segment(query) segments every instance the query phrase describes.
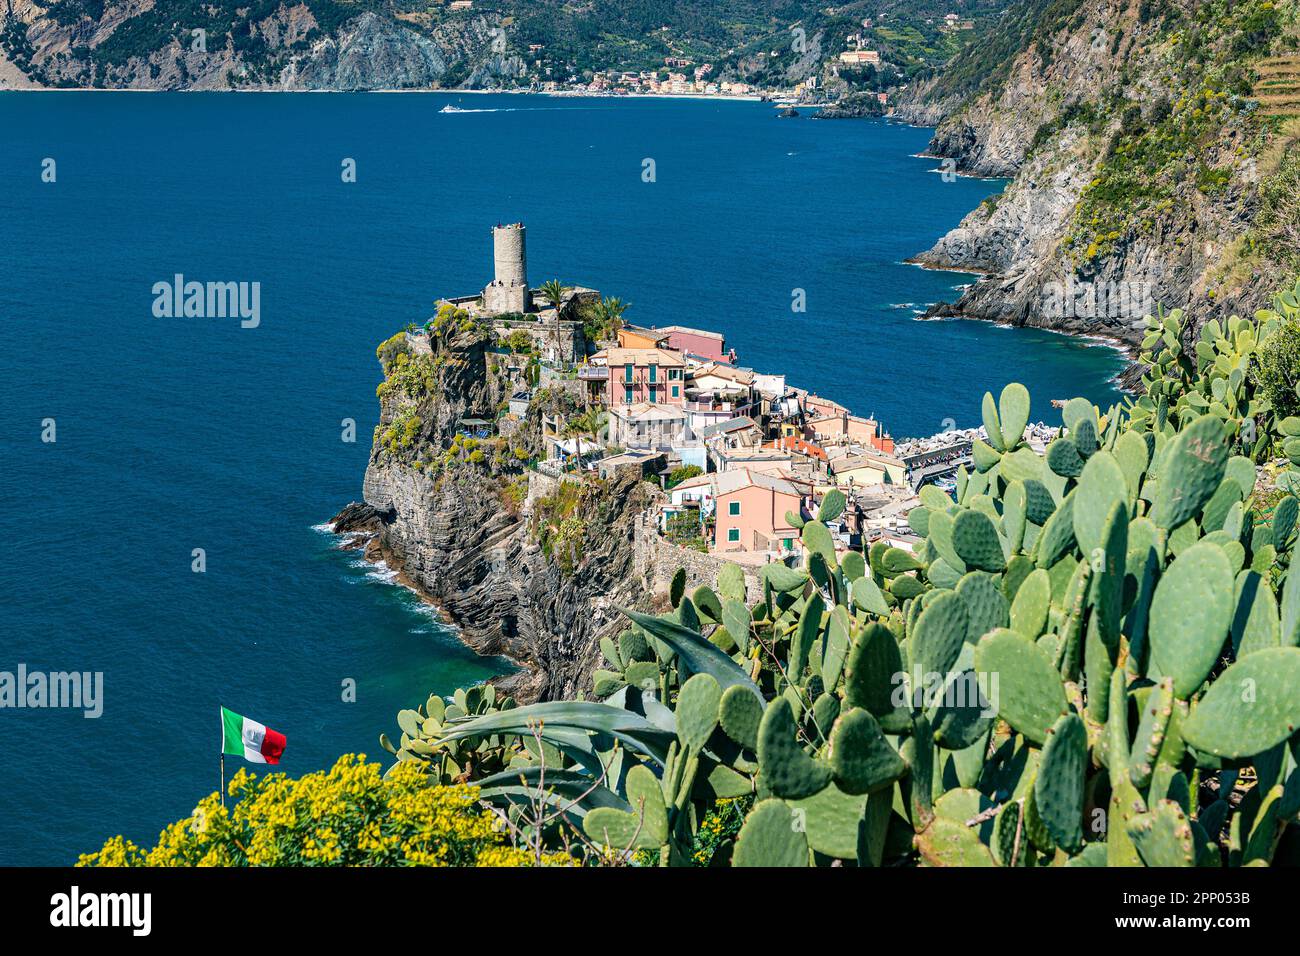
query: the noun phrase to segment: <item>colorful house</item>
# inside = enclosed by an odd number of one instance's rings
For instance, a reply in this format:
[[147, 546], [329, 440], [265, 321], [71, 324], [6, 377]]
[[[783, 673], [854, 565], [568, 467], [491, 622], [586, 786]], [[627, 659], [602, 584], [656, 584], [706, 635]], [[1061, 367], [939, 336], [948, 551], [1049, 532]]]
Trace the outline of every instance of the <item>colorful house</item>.
[[691, 375], [689, 384], [692, 395], [735, 396], [743, 402], [749, 402], [754, 383], [754, 373], [746, 369], [740, 369], [727, 365], [714, 362], [696, 368]]
[[670, 347], [669, 342], [671, 336], [659, 330], [647, 329], [634, 326], [625, 326], [617, 331], [618, 347], [626, 349], [654, 349]]
[[906, 478], [906, 467], [903, 461], [893, 456], [871, 452], [858, 454], [832, 460], [829, 465], [829, 470], [836, 485], [843, 488], [851, 486], [860, 487], [882, 484], [904, 485]]
[[606, 368], [606, 403], [611, 407], [641, 403], [681, 405], [685, 400], [685, 364], [679, 353], [659, 348], [620, 348], [605, 348], [591, 357], [591, 366]]
[[800, 538], [799, 530], [790, 523], [786, 514], [801, 515], [806, 491], [786, 478], [742, 468], [715, 476], [715, 499], [714, 552], [774, 552], [780, 554], [791, 553], [797, 549]]
[[726, 350], [724, 336], [720, 333], [675, 325], [656, 329], [655, 333], [667, 333], [667, 347], [710, 361], [726, 361], [735, 355]]
[[685, 445], [687, 440], [687, 415], [680, 405], [654, 402], [641, 402], [629, 405], [612, 405], [609, 414], [609, 442], [617, 446], [628, 448], [667, 450]]
[[884, 454], [892, 454], [894, 450], [894, 440], [888, 435], [881, 435], [878, 422], [874, 419], [851, 415], [846, 411], [810, 417], [805, 426], [805, 437], [813, 439], [820, 443], [855, 442], [869, 447]]

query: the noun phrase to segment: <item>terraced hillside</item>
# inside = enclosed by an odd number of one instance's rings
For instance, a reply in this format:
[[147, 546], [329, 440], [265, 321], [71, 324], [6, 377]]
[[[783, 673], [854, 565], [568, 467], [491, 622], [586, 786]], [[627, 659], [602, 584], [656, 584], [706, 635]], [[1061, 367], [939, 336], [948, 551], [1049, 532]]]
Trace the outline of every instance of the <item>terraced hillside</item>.
[[1254, 87], [1254, 96], [1259, 101], [1261, 113], [1274, 116], [1300, 116], [1300, 56], [1288, 55], [1272, 58], [1262, 62], [1258, 67], [1259, 78]]

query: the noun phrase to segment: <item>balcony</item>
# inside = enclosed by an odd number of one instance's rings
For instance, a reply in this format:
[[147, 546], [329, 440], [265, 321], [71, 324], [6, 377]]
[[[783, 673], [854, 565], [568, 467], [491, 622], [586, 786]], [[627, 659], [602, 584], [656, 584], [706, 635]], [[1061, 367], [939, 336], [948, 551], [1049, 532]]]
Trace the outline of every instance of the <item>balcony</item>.
[[708, 413], [721, 413], [734, 414], [740, 406], [737, 402], [712, 400], [686, 400], [683, 404], [683, 409], [689, 412]]

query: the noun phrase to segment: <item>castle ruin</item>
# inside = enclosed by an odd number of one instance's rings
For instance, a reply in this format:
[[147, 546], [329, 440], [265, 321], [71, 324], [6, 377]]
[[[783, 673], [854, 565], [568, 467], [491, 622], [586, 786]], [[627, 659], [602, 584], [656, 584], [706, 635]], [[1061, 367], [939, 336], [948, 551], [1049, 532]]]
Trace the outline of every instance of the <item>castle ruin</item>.
[[480, 294], [444, 300], [490, 321], [499, 341], [520, 329], [528, 334], [539, 356], [552, 365], [567, 368], [582, 360], [587, 352], [579, 310], [582, 304], [600, 300], [597, 290], [577, 286], [566, 288], [559, 310], [543, 296], [540, 289], [530, 288], [527, 277], [526, 227], [520, 222], [509, 224], [498, 224], [492, 228], [494, 276]]
[[526, 229], [522, 223], [507, 224], [493, 227], [494, 279], [484, 288], [482, 296], [484, 310], [491, 313], [529, 313], [532, 308], [532, 294], [527, 281], [526, 244]]

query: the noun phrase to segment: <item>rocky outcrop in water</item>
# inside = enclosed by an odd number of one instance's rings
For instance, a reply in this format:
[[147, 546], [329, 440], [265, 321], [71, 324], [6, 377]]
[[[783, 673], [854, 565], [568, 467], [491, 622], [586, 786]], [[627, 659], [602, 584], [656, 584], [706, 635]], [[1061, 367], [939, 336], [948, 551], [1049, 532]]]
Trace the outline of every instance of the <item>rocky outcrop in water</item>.
[[[1198, 321], [1264, 306], [1275, 274], [1287, 270], [1288, 255], [1271, 252], [1268, 235], [1258, 235], [1243, 245], [1258, 212], [1261, 183], [1276, 171], [1276, 154], [1289, 146], [1272, 141], [1240, 94], [1220, 92], [1248, 42], [1268, 51], [1249, 26], [1225, 16], [1212, 44], [1203, 40], [1200, 62], [1180, 60], [1175, 45], [1182, 23], [1150, 16], [1119, 0], [1085, 0], [1071, 10], [1048, 5], [1006, 70], [987, 79], [971, 93], [957, 95], [943, 77], [920, 84], [891, 113], [896, 120], [938, 124], [926, 153], [951, 160], [958, 174], [1011, 179], [1001, 194], [985, 202], [913, 262], [984, 273], [957, 301], [933, 306], [930, 316], [959, 316], [1101, 336], [1132, 344], [1139, 340], [1145, 309], [1098, 306], [1106, 299], [1188, 308]], [[1079, 302], [1059, 308], [1061, 290], [1079, 295]], [[1261, 170], [1261, 157], [1272, 151], [1272, 167]], [[1194, 136], [1185, 134], [1193, 123], [1201, 123]]]
[[[572, 512], [585, 524], [577, 559], [566, 563], [547, 553], [539, 539], [547, 499], [555, 494], [559, 482], [536, 473], [498, 472], [489, 464], [457, 463], [434, 471], [428, 463], [454, 440], [460, 418], [494, 407], [504, 387], [488, 363], [483, 339], [459, 338], [438, 355], [436, 383], [413, 396], [391, 388], [382, 398], [381, 419], [363, 487], [364, 501], [348, 505], [333, 521], [334, 531], [346, 535], [349, 546], [365, 546], [368, 556], [398, 570], [402, 580], [444, 610], [464, 641], [480, 653], [505, 655], [523, 668], [498, 682], [521, 701], [569, 698], [590, 687], [591, 672], [598, 666], [599, 638], [626, 626], [618, 606], [647, 606], [652, 594], [648, 568], [641, 566], [636, 545], [640, 515], [656, 492], [636, 474], [627, 474], [580, 493]], [[407, 447], [391, 449], [384, 440], [385, 431], [414, 411], [421, 420], [419, 436]], [[510, 487], [527, 480], [529, 492], [522, 502], [511, 497]], [[512, 441], [528, 441], [534, 417]]]

